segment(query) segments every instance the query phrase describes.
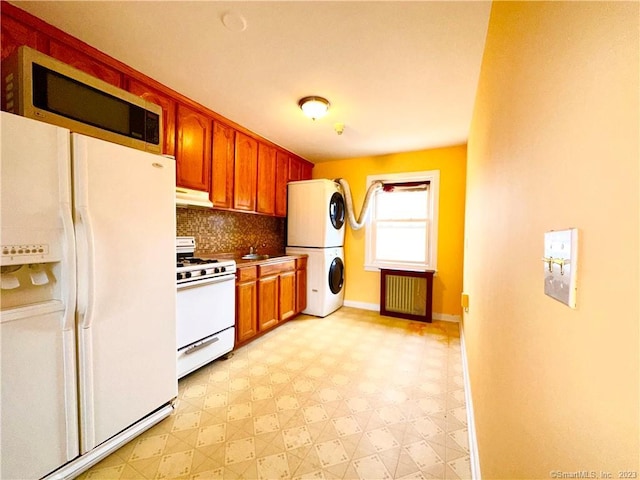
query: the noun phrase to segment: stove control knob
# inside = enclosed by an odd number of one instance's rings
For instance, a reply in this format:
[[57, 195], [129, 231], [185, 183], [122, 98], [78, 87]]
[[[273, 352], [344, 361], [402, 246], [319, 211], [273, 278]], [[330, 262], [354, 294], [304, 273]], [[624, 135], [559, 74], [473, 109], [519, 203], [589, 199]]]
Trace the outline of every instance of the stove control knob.
[[185, 272], [185, 278], [191, 278], [192, 275], [191, 272]]
[[217, 267], [214, 268], [214, 273], [220, 273], [220, 269]]
[[207, 274], [205, 273], [207, 273], [205, 269], [202, 269], [200, 272], [200, 274], [203, 276]]
[[226, 272], [226, 267], [222, 266], [221, 268], [221, 272]]
[[177, 273], [177, 280], [181, 280], [183, 277], [182, 273]]

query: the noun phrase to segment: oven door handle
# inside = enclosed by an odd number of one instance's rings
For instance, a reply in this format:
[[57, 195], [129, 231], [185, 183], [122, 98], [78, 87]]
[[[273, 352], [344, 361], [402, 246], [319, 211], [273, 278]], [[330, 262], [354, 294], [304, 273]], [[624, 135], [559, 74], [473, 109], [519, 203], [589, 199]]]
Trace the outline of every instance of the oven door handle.
[[227, 281], [235, 281], [235, 275], [229, 274], [230, 275], [220, 276], [221, 277], [208, 278], [200, 280], [195, 280], [190, 282], [180, 283], [177, 284], [177, 289], [180, 290], [185, 288], [206, 285], [220, 283]]
[[206, 339], [197, 342], [193, 344], [186, 348], [183, 352], [185, 355], [193, 353], [201, 348], [216, 342], [219, 341], [219, 337], [215, 336], [217, 337], [210, 337]]

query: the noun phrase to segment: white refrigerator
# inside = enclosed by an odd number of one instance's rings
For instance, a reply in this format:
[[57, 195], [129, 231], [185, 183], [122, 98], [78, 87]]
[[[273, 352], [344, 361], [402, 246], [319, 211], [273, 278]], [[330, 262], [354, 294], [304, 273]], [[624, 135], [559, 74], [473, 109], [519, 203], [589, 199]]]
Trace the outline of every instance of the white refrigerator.
[[175, 160], [76, 134], [59, 127], [1, 112], [1, 226], [2, 264], [0, 333], [1, 339], [0, 478], [71, 478], [171, 413], [177, 394], [175, 304]]

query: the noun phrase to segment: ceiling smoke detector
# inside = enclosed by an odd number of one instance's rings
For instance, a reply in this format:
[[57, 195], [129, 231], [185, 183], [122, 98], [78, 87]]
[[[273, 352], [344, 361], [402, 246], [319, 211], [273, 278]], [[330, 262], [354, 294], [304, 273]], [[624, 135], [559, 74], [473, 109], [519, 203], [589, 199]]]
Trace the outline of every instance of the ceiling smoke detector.
[[320, 118], [327, 114], [330, 104], [328, 100], [322, 97], [316, 96], [309, 96], [303, 98], [299, 100], [298, 104], [304, 113], [313, 120]]
[[245, 18], [240, 14], [234, 11], [225, 13], [221, 18], [221, 23], [229, 30], [235, 33], [239, 33], [245, 31], [247, 27], [247, 23]]

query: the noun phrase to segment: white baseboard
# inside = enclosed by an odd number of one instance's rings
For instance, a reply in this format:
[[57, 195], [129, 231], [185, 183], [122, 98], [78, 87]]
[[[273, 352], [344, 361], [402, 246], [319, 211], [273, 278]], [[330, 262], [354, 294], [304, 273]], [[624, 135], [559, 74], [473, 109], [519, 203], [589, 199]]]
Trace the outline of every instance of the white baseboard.
[[[473, 407], [466, 352], [466, 345], [464, 339], [464, 331], [460, 315], [454, 315], [438, 313], [432, 313], [433, 319], [458, 323], [460, 330], [461, 355], [463, 374], [463, 378], [465, 389], [465, 400], [466, 404], [469, 442], [471, 472], [473, 480], [481, 480], [481, 475], [474, 417]], [[344, 300], [344, 306], [373, 311], [379, 311], [379, 304]]]
[[[344, 302], [344, 306], [349, 307], [372, 311], [380, 311], [379, 304], [375, 303], [360, 302], [356, 301], [346, 300]], [[461, 316], [441, 313], [433, 313], [432, 316], [433, 319], [443, 321], [461, 323]]]
[[455, 315], [439, 313], [433, 313], [432, 316], [433, 319], [443, 321], [459, 323], [461, 322], [461, 316], [459, 315]]
[[472, 480], [481, 480], [481, 474], [475, 424], [470, 382], [469, 375], [463, 324], [459, 323], [460, 332], [461, 354], [466, 407], [467, 416], [470, 458], [471, 476]]
[[137, 437], [142, 433], [173, 413], [174, 409], [173, 402], [160, 408], [94, 448], [88, 452], [67, 463], [58, 469], [46, 476], [43, 480], [69, 480], [74, 479], [94, 465], [102, 460], [128, 442]]
[[346, 300], [344, 302], [344, 306], [361, 309], [366, 310], [375, 311], [379, 311], [379, 305], [375, 303], [370, 303], [354, 301]]

